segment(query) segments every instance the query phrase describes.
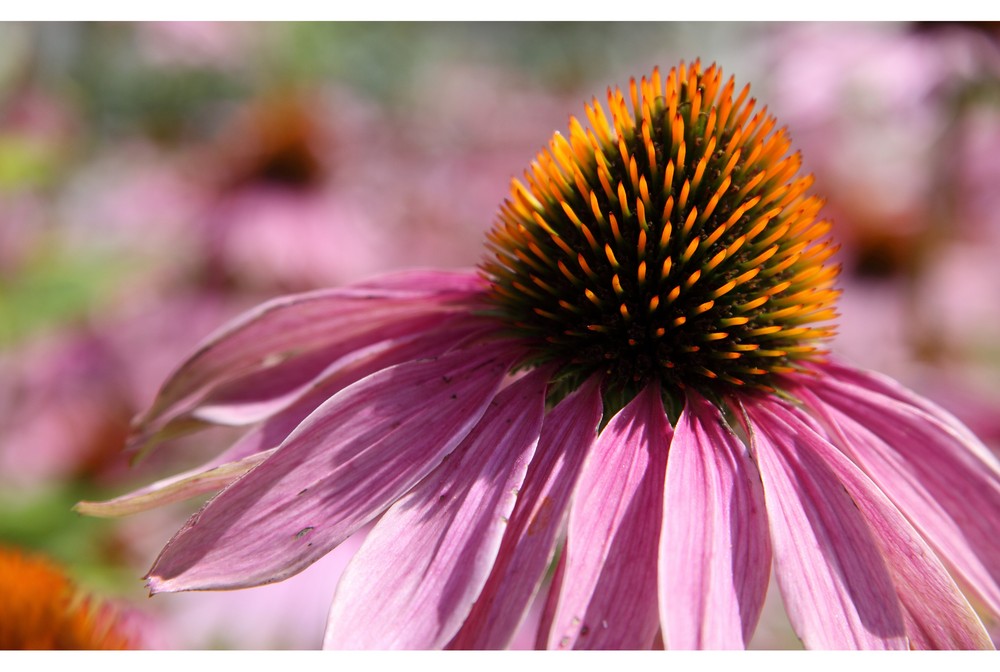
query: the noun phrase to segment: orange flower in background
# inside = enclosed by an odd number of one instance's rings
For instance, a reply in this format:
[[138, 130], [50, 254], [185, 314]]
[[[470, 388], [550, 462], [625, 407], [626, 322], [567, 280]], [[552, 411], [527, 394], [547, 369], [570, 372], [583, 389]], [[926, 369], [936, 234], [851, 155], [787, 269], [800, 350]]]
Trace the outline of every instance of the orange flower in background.
[[27, 555], [18, 550], [0, 547], [0, 650], [115, 650], [137, 648], [137, 640], [127, 616], [108, 604], [100, 602], [80, 590], [59, 567], [42, 557]]

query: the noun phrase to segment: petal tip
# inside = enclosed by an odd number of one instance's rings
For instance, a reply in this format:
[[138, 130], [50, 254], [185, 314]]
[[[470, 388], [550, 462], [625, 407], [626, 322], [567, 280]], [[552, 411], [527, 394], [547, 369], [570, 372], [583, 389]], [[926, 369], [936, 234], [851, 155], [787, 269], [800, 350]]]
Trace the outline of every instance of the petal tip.
[[76, 503], [70, 510], [80, 515], [105, 518], [114, 517], [118, 515], [108, 506], [106, 502], [96, 502], [84, 500]]
[[147, 574], [144, 578], [146, 582], [145, 586], [149, 591], [149, 596], [151, 597], [157, 594], [162, 593], [177, 592], [179, 589], [171, 585], [171, 581], [169, 579], [165, 580], [158, 576], [151, 574]]

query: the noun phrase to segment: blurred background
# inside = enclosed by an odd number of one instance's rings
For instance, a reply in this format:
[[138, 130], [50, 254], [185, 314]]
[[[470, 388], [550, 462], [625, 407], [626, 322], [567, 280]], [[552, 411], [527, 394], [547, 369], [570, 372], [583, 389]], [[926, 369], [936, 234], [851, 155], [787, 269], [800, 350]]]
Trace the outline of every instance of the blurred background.
[[[202, 337], [244, 309], [278, 294], [334, 285], [402, 267], [474, 265], [510, 181], [592, 96], [683, 59], [718, 63], [787, 126], [842, 241], [842, 319], [833, 352], [855, 364], [889, 373], [952, 411], [996, 450], [1000, 437], [1000, 27], [988, 24], [552, 24], [48, 24], [0, 24], [0, 554], [15, 548], [53, 562], [83, 589], [132, 616], [133, 646], [184, 648], [318, 648], [337, 575], [353, 549], [350, 542], [302, 574], [281, 584], [238, 592], [162, 595], [147, 600], [141, 577], [197, 501], [114, 521], [81, 518], [69, 510], [78, 499], [103, 499], [202, 461], [233, 438], [220, 431], [181, 442], [132, 468], [120, 451], [131, 417], [150, 401], [160, 381]], [[763, 648], [798, 646], [777, 605], [770, 605], [753, 644]]]

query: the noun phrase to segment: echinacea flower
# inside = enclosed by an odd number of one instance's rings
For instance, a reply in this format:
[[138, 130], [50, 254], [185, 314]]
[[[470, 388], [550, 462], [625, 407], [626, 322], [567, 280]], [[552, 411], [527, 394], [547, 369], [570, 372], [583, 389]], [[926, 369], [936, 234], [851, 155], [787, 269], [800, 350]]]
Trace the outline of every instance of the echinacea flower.
[[0, 650], [102, 650], [135, 648], [142, 642], [138, 631], [139, 619], [107, 602], [97, 600], [80, 591], [61, 569], [43, 557], [28, 555], [14, 549], [0, 547]]
[[512, 190], [489, 237], [489, 257], [476, 272], [415, 271], [270, 301], [215, 333], [167, 380], [133, 436], [136, 446], [210, 424], [251, 425], [248, 435], [207, 466], [108, 502], [79, 504], [84, 513], [115, 515], [221, 489], [166, 545], [147, 576], [152, 592], [243, 588], [280, 580], [305, 568], [370, 522], [377, 521], [337, 584], [324, 643], [331, 648], [496, 648], [508, 645], [554, 560], [555, 571], [538, 635], [539, 645], [556, 648], [742, 648], [757, 625], [772, 565], [793, 627], [808, 648], [992, 648], [989, 636], [958, 585], [989, 615], [1000, 615], [1000, 464], [956, 419], [890, 380], [828, 360], [819, 344], [832, 333], [837, 273], [816, 198], [784, 131], [719, 69], [694, 63], [608, 93], [610, 121], [596, 99], [586, 109], [590, 130], [571, 118], [569, 139], [558, 133]]

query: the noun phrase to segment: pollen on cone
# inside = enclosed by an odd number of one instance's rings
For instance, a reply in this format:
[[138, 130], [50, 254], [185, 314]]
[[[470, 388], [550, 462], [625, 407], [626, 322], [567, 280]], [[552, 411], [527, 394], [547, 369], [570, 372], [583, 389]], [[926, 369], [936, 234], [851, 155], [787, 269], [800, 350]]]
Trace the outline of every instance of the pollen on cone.
[[[552, 179], [515, 180], [494, 231], [518, 231], [518, 236], [490, 235], [489, 249], [500, 263], [486, 262], [482, 268], [493, 286], [492, 303], [518, 334], [538, 344], [531, 363], [568, 362], [575, 371], [618, 371], [624, 385], [658, 379], [668, 388], [690, 384], [715, 389], [748, 384], [769, 387], [768, 374], [793, 370], [820, 351], [804, 341], [822, 338], [830, 330], [802, 328], [803, 321], [820, 322], [834, 318], [836, 266], [823, 266], [834, 250], [824, 238], [830, 225], [815, 219], [823, 202], [807, 193], [812, 178], [796, 176], [802, 159], [790, 153], [791, 140], [764, 108], [755, 112], [747, 87], [734, 99], [735, 84], [713, 65], [705, 69], [697, 62], [631, 83], [627, 95], [618, 89], [608, 90], [606, 115], [596, 100], [584, 110], [591, 129], [571, 118], [569, 140], [557, 133], [536, 163], [547, 168]], [[521, 287], [544, 287], [545, 295]], [[735, 363], [732, 352], [745, 353]]]

